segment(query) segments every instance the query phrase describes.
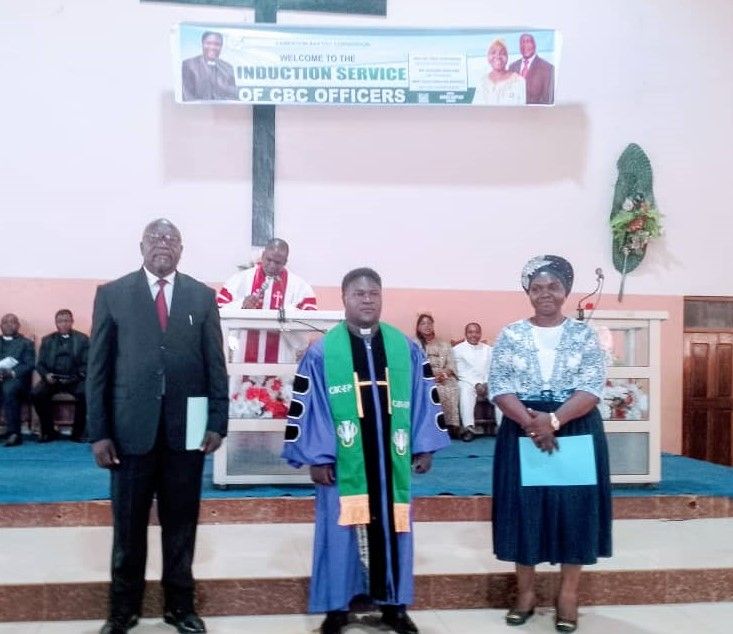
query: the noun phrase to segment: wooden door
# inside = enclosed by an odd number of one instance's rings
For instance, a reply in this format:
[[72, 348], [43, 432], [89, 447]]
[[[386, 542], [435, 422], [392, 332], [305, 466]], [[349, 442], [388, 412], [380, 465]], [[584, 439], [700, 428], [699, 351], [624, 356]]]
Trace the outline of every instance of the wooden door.
[[733, 332], [685, 332], [684, 337], [683, 453], [688, 456], [721, 464], [733, 465]]

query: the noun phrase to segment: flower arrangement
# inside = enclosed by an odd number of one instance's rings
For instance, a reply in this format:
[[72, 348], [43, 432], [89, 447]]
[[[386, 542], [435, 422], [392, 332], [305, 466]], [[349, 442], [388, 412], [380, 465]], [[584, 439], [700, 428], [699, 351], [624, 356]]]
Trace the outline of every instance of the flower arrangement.
[[292, 394], [292, 386], [276, 376], [243, 376], [241, 383], [230, 396], [229, 414], [231, 418], [241, 418], [245, 419], [258, 418], [286, 418]]
[[621, 282], [618, 295], [618, 301], [623, 302], [626, 277], [640, 265], [644, 259], [649, 241], [662, 235], [661, 216], [655, 207], [655, 198], [653, 190], [653, 176], [650, 160], [642, 148], [634, 143], [630, 143], [617, 160], [618, 176], [615, 187], [610, 217], [610, 226], [612, 234], [612, 255], [614, 268], [621, 274]]
[[647, 417], [648, 407], [648, 396], [636, 383], [610, 379], [606, 383], [599, 407], [604, 420], [643, 420]]
[[610, 221], [613, 237], [618, 243], [625, 257], [632, 253], [636, 255], [642, 255], [646, 246], [651, 239], [659, 237], [662, 233], [661, 215], [655, 207], [646, 201], [643, 193], [638, 193], [625, 198], [618, 213], [612, 215]]

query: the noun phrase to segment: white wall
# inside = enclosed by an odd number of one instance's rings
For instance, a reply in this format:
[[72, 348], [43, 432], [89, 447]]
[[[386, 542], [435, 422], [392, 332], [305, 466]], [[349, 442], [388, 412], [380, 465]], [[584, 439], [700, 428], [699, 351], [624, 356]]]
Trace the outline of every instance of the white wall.
[[[282, 13], [280, 22], [428, 26], [530, 26], [558, 28], [565, 38], [555, 109], [282, 107], [278, 109], [276, 232], [292, 242], [291, 266], [316, 285], [336, 285], [347, 268], [366, 262], [378, 267], [391, 287], [517, 289], [520, 265], [537, 251], [568, 254], [578, 270], [578, 287], [590, 287], [596, 265], [606, 269], [611, 287], [619, 283], [610, 263], [609, 215], [618, 155], [630, 141], [639, 143], [649, 154], [655, 173], [655, 193], [667, 230], [627, 285], [628, 292], [650, 294], [733, 294], [733, 279], [724, 258], [730, 244], [729, 173], [733, 143], [733, 4], [728, 0], [617, 0], [605, 3], [576, 0], [494, 2], [490, 0], [389, 0], [387, 19]], [[137, 243], [143, 225], [154, 216], [167, 215], [182, 228], [185, 246], [182, 268], [206, 280], [221, 280], [248, 257], [250, 224], [251, 116], [248, 106], [186, 107], [173, 103], [168, 28], [177, 21], [252, 22], [251, 11], [139, 3], [135, 0], [0, 0], [0, 71], [3, 81], [0, 127], [0, 209], [4, 239], [0, 276], [112, 278], [138, 265]]]

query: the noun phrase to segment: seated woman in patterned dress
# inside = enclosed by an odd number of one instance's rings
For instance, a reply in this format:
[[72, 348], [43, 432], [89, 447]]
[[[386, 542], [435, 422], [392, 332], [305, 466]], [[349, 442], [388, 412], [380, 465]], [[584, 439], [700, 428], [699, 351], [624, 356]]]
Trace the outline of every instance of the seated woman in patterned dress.
[[[562, 633], [577, 629], [578, 589], [582, 565], [596, 563], [598, 557], [610, 557], [612, 508], [607, 445], [601, 416], [597, 407], [605, 381], [604, 355], [594, 331], [585, 323], [565, 318], [562, 313], [563, 304], [572, 287], [573, 271], [569, 262], [557, 256], [545, 255], [530, 259], [522, 273], [522, 285], [534, 310], [534, 316], [505, 326], [493, 351], [489, 382], [491, 399], [505, 415], [497, 439], [494, 464], [492, 525], [494, 551], [498, 559], [515, 562], [518, 587], [517, 603], [505, 616], [507, 625], [520, 625], [533, 615], [537, 600], [534, 587], [535, 565], [542, 562], [561, 563], [560, 591], [556, 599], [555, 628]], [[539, 450], [551, 452], [557, 448], [557, 437], [590, 435], [595, 456], [596, 484], [560, 486], [521, 486], [519, 438], [529, 436]]]
[[459, 395], [459, 387], [457, 379], [456, 368], [452, 348], [449, 342], [438, 339], [435, 334], [433, 317], [427, 313], [423, 313], [418, 316], [416, 327], [416, 340], [425, 353], [434, 374], [439, 397], [444, 413], [446, 425], [452, 438], [458, 437], [460, 428], [458, 403]]

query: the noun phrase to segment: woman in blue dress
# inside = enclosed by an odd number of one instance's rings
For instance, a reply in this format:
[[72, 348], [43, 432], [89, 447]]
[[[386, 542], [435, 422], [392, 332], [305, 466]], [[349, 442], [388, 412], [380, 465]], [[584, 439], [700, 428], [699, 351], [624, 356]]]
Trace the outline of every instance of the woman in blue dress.
[[[522, 285], [534, 310], [533, 317], [507, 325], [502, 331], [493, 352], [489, 383], [490, 397], [503, 413], [503, 421], [498, 433], [494, 466], [492, 527], [494, 551], [498, 559], [515, 562], [518, 588], [517, 602], [505, 617], [507, 625], [520, 625], [533, 615], [537, 600], [534, 585], [536, 563], [561, 563], [561, 584], [556, 600], [555, 629], [563, 633], [577, 630], [578, 590], [582, 565], [596, 563], [598, 557], [611, 557], [611, 531], [612, 509], [607, 445], [601, 417], [597, 407], [605, 381], [604, 355], [594, 331], [585, 323], [565, 318], [561, 310], [573, 283], [573, 269], [569, 262], [558, 256], [544, 255], [530, 259], [522, 271]], [[553, 452], [558, 447], [557, 438], [590, 434], [595, 454], [596, 484], [559, 486], [521, 486], [519, 437], [529, 436], [540, 451]]]

